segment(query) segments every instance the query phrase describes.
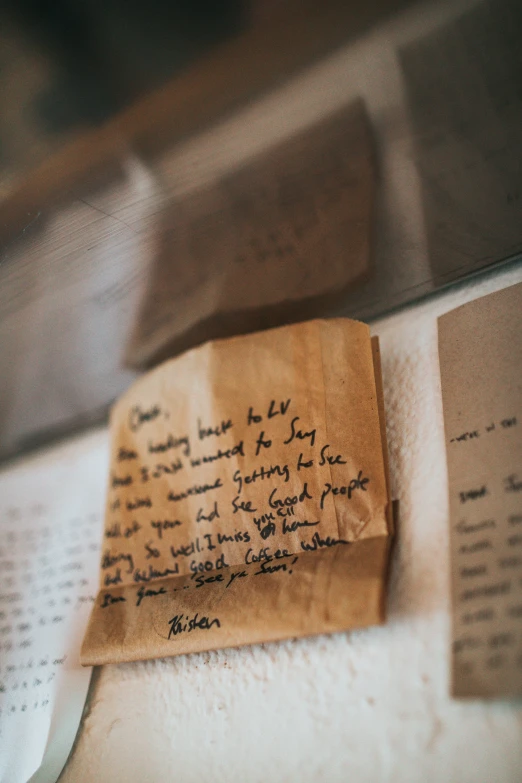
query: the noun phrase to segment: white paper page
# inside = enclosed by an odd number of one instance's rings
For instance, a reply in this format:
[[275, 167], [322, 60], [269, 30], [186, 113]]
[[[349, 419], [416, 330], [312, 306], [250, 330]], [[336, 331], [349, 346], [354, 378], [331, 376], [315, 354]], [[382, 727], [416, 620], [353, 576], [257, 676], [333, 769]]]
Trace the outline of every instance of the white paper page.
[[0, 471], [0, 783], [24, 783], [30, 779], [37, 781], [55, 781], [61, 772], [74, 741], [81, 717], [92, 671], [79, 666], [79, 650], [97, 587], [99, 556], [108, 459], [106, 431], [97, 431], [19, 462]]

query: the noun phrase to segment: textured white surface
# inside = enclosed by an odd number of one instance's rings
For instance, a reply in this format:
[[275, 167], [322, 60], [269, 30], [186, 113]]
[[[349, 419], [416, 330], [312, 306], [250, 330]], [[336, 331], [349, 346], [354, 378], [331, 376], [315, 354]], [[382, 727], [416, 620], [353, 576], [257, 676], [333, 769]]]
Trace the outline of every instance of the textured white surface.
[[522, 280], [522, 266], [457, 289], [374, 324], [373, 332], [381, 337], [387, 419], [394, 496], [400, 499], [401, 515], [391, 577], [387, 626], [349, 633], [141, 663], [104, 667], [95, 674], [90, 704], [75, 748], [60, 783], [188, 781], [340, 781], [405, 783], [419, 781], [520, 783], [522, 779], [522, 703], [453, 702], [448, 696], [450, 635], [447, 483], [437, 350], [436, 316], [468, 300]]

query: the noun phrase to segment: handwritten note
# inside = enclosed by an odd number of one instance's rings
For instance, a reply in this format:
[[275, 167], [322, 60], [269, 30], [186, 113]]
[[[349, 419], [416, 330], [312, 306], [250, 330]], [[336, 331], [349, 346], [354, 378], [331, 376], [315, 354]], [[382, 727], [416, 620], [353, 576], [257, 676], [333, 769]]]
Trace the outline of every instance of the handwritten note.
[[24, 783], [28, 780], [56, 780], [69, 754], [82, 713], [91, 672], [81, 668], [78, 661], [79, 647], [95, 597], [100, 534], [102, 525], [103, 481], [106, 462], [105, 440], [97, 436], [82, 439], [3, 470], [0, 476], [0, 783]]
[[82, 651], [82, 661], [88, 663], [145, 658], [370, 624], [382, 621], [390, 525], [378, 359], [365, 324], [340, 319], [316, 321], [208, 344], [164, 364], [137, 382], [115, 407], [111, 418], [112, 454], [101, 565], [100, 589]]
[[453, 694], [460, 697], [479, 696], [491, 697], [522, 695], [522, 283], [461, 307], [439, 319], [439, 348], [449, 473], [453, 604]]

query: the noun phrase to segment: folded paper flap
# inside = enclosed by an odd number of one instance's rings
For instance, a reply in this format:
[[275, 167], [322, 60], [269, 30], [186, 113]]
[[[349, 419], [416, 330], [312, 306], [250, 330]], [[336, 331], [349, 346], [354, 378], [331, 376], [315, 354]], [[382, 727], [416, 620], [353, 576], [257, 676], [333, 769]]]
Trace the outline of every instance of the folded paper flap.
[[82, 650], [81, 663], [88, 665], [175, 654], [337, 630], [381, 623], [384, 618], [384, 583], [381, 575], [386, 569], [390, 538], [382, 536], [320, 551], [278, 557], [273, 562], [256, 561], [239, 567], [158, 580], [152, 584], [129, 585], [100, 592]]
[[351, 542], [388, 536], [391, 531], [381, 415], [380, 385], [375, 383], [376, 357], [367, 325], [343, 319], [313, 321], [240, 338], [211, 342], [159, 367], [137, 382], [115, 406], [111, 416], [112, 451], [98, 607], [105, 592], [133, 585], [155, 585], [159, 580], [186, 576], [213, 575], [257, 561], [270, 569], [281, 558], [345, 548]]

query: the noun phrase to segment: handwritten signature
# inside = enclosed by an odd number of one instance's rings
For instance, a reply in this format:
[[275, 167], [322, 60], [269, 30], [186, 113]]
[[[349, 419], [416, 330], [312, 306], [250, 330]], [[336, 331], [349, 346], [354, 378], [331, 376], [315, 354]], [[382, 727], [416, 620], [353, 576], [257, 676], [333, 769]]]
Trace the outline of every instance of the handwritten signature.
[[183, 614], [175, 615], [169, 622], [170, 628], [168, 638], [169, 639], [183, 633], [189, 633], [197, 629], [206, 630], [210, 630], [215, 626], [220, 629], [221, 624], [218, 618], [211, 619], [206, 616], [199, 617], [198, 612], [192, 617]]

